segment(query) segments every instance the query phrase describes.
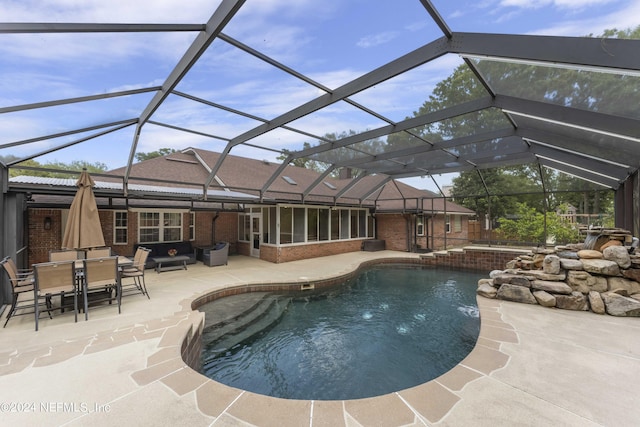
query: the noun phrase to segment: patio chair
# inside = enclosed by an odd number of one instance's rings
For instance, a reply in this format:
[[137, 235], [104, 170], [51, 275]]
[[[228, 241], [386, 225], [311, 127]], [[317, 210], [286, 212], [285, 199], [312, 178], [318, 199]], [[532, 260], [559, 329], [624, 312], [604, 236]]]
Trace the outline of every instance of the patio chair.
[[41, 298], [45, 299], [46, 310], [51, 318], [53, 308], [51, 302], [53, 296], [59, 295], [63, 302], [66, 293], [72, 293], [74, 301], [74, 311], [75, 321], [77, 322], [78, 305], [77, 300], [78, 296], [75, 266], [75, 261], [63, 261], [61, 262], [54, 262], [34, 264], [34, 294], [35, 330], [38, 331], [39, 316], [40, 314]]
[[100, 248], [91, 248], [86, 251], [85, 258], [89, 259], [90, 258], [97, 258], [110, 257], [112, 256], [112, 252], [110, 247], [102, 247]]
[[[83, 260], [84, 271], [83, 292], [84, 302], [85, 320], [88, 320], [88, 311], [89, 299], [93, 303], [108, 301], [110, 305], [115, 298], [118, 306], [118, 313], [121, 314], [121, 284], [118, 269], [117, 256], [113, 257], [97, 258]], [[113, 293], [115, 289], [115, 297]]]
[[215, 266], [228, 265], [229, 242], [219, 242], [214, 247], [205, 249], [203, 251], [203, 264], [204, 264], [210, 267]]
[[[34, 309], [33, 291], [34, 287], [34, 278], [32, 270], [19, 270], [13, 260], [7, 255], [0, 263], [7, 274], [11, 284], [12, 294], [12, 299], [11, 306], [7, 314], [4, 326], [5, 328], [9, 320], [13, 315], [31, 314], [33, 311], [22, 312], [23, 309]], [[16, 314], [16, 310], [21, 310], [21, 313]]]
[[49, 252], [49, 261], [52, 262], [67, 261], [83, 259], [84, 257], [84, 251], [62, 249], [64, 250], [53, 250]]
[[[134, 256], [133, 266], [124, 268], [121, 273], [121, 279], [128, 278], [132, 278], [133, 282], [127, 285], [127, 288], [132, 290], [127, 294], [133, 293], [137, 293], [139, 292], [147, 296], [149, 300], [150, 297], [146, 287], [144, 276], [146, 261], [151, 250], [143, 247], [138, 247]], [[123, 284], [123, 292], [126, 291]]]

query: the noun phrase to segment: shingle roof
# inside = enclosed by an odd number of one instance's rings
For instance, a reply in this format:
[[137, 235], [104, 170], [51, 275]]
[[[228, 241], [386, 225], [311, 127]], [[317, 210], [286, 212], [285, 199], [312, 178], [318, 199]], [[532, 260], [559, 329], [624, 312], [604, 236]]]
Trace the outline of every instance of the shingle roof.
[[[366, 193], [383, 182], [387, 177], [383, 175], [366, 176], [351, 188], [338, 200], [333, 199], [346, 187], [352, 183], [352, 179], [341, 179], [328, 176], [312, 189], [304, 199], [304, 203], [345, 204], [371, 206], [386, 211], [398, 211], [423, 210], [443, 212], [445, 207], [444, 199], [433, 192], [417, 189], [400, 181], [391, 180], [362, 200]], [[172, 179], [177, 186], [182, 182], [188, 182], [192, 179], [202, 182], [219, 159], [221, 154], [216, 152], [189, 147], [181, 152], [136, 163], [132, 166], [131, 177], [132, 182], [136, 182], [135, 178]], [[265, 184], [281, 165], [276, 163], [257, 160], [227, 154], [225, 161], [219, 171], [211, 188], [232, 190], [247, 194], [258, 196]], [[262, 196], [267, 201], [292, 202], [303, 203], [302, 193], [320, 177], [320, 173], [311, 169], [287, 165]], [[472, 214], [475, 212], [451, 202], [446, 202], [446, 211]], [[111, 171], [112, 174], [122, 174], [123, 168]], [[290, 177], [295, 185], [288, 183], [282, 176]], [[335, 189], [322, 183], [330, 183]]]
[[[207, 191], [207, 200], [211, 201], [243, 203], [286, 203], [361, 206], [373, 208], [383, 212], [417, 212], [426, 211], [445, 212], [445, 203], [442, 197], [432, 192], [418, 189], [399, 181], [391, 180], [385, 175], [371, 175], [360, 178], [336, 178], [328, 176], [319, 181], [321, 173], [312, 169], [287, 165], [271, 184], [266, 185], [282, 165], [279, 164], [231, 155], [227, 155], [214, 180]], [[167, 199], [196, 201], [203, 198], [203, 183], [222, 154], [201, 149], [188, 148], [182, 151], [132, 164], [127, 192], [129, 199], [146, 198], [145, 202], [148, 206], [155, 197], [168, 203]], [[10, 178], [10, 185], [23, 191], [54, 188], [58, 191], [48, 191], [49, 194], [69, 194], [75, 191], [77, 179], [23, 176]], [[94, 176], [96, 196], [122, 197], [125, 167]], [[473, 211], [451, 202], [446, 202], [446, 211], [472, 215]], [[38, 198], [41, 203], [56, 203], [54, 198]]]

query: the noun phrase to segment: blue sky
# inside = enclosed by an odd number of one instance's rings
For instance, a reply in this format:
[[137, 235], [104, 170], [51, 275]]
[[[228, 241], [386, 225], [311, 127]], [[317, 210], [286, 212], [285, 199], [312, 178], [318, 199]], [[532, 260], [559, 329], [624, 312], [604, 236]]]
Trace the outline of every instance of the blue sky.
[[[333, 89], [443, 35], [418, 0], [249, 0], [222, 32]], [[0, 49], [0, 108], [10, 106], [161, 85], [193, 39], [196, 33], [98, 34], [3, 34]], [[576, 36], [599, 33], [608, 28], [627, 29], [640, 25], [640, 0], [434, 0], [434, 5], [453, 31]], [[176, 89], [269, 120], [324, 93], [268, 65], [218, 39]], [[171, 0], [46, 0], [0, 1], [0, 20], [7, 22], [58, 22], [205, 23], [220, 2], [208, 0], [175, 1]], [[183, 148], [192, 146], [221, 152], [229, 139], [260, 124], [255, 121], [171, 95], [152, 119], [219, 137], [209, 138], [152, 125], [144, 127], [137, 151], [152, 151], [162, 147]], [[151, 93], [37, 110], [0, 114], [0, 144], [136, 117], [152, 97]], [[429, 96], [435, 84], [448, 76], [462, 60], [451, 54], [354, 96], [353, 100], [397, 122], [413, 114]], [[133, 126], [104, 137], [88, 141], [37, 159], [42, 162], [81, 160], [104, 163], [113, 168], [126, 164], [134, 131]], [[316, 135], [354, 131], [359, 132], [381, 126], [385, 123], [343, 102], [289, 124]], [[249, 142], [266, 148], [238, 147], [231, 154], [274, 160], [277, 154], [269, 150], [296, 149], [315, 140], [292, 132], [274, 131]], [[81, 138], [85, 134], [2, 149], [0, 154], [29, 155]], [[411, 185], [433, 189], [431, 180], [416, 179]], [[440, 185], [447, 185], [451, 177], [435, 177]]]

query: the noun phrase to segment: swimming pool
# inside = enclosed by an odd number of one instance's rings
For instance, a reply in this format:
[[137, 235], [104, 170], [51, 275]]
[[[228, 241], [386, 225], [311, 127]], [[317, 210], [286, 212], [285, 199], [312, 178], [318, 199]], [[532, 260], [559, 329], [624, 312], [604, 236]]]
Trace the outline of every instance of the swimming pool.
[[[234, 317], [234, 322], [227, 321], [207, 326], [203, 334], [202, 373], [223, 384], [270, 396], [292, 399], [321, 400], [353, 399], [376, 396], [411, 387], [431, 380], [451, 369], [473, 349], [479, 333], [479, 320], [475, 297], [476, 284], [481, 275], [469, 272], [393, 265], [369, 268], [339, 287], [318, 293], [240, 295], [215, 301], [202, 307], [202, 311], [216, 312], [215, 306], [232, 297], [231, 306], [252, 308], [243, 310], [245, 314], [263, 308], [242, 326], [234, 325], [235, 321], [242, 323], [240, 315]], [[236, 333], [236, 339], [228, 339]]]

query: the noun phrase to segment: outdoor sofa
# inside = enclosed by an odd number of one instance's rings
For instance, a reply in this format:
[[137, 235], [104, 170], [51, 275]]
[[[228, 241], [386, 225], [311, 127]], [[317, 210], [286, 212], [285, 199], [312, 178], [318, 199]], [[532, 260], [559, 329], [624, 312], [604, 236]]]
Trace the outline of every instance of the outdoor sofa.
[[169, 256], [169, 249], [176, 249], [176, 255], [184, 255], [189, 257], [185, 264], [192, 264], [196, 263], [196, 252], [190, 241], [183, 241], [181, 242], [174, 242], [152, 243], [136, 244], [134, 247], [134, 253], [140, 245], [150, 250], [145, 265], [145, 269], [154, 268], [156, 267], [156, 262], [152, 259], [155, 257], [165, 257]]

